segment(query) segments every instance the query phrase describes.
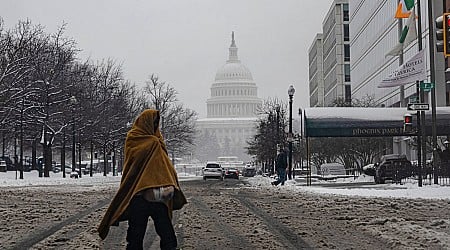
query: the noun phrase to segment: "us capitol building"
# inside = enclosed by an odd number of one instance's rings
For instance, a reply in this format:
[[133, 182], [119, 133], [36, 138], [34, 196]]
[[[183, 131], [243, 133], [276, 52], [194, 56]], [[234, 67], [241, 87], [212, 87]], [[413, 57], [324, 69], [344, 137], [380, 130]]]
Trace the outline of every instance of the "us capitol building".
[[256, 84], [253, 80], [251, 72], [238, 58], [236, 45], [233, 31], [232, 36], [231, 44], [229, 48], [229, 56], [226, 64], [219, 68], [215, 76], [215, 80], [210, 89], [210, 93], [211, 97], [207, 99], [207, 118], [197, 120], [197, 129], [205, 136], [214, 140], [216, 143], [213, 149], [217, 153], [208, 155], [209, 160], [216, 160], [216, 156], [237, 156], [239, 160], [244, 161], [250, 160], [250, 156], [246, 154], [247, 141], [255, 135], [257, 122], [257, 107], [261, 105], [262, 101], [257, 95], [257, 88]]

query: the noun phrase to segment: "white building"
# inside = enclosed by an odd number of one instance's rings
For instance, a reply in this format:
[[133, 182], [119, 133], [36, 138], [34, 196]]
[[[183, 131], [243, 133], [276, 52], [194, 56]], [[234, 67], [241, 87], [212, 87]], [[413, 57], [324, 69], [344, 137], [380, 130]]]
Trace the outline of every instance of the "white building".
[[313, 41], [308, 51], [309, 59], [309, 75], [310, 97], [310, 107], [331, 106], [351, 102], [350, 73], [350, 46], [349, 23], [349, 7], [348, 0], [335, 0], [331, 6], [322, 24], [322, 33], [317, 34]]
[[236, 156], [241, 160], [247, 161], [251, 159], [246, 153], [247, 141], [255, 135], [257, 115], [256, 116], [257, 107], [263, 103], [257, 95], [257, 87], [250, 71], [238, 58], [236, 45], [233, 31], [231, 44], [229, 48], [229, 57], [225, 64], [217, 71], [214, 82], [211, 87], [210, 96], [207, 101], [207, 118], [197, 120], [197, 127], [203, 135], [207, 135], [217, 142], [216, 148], [212, 149], [215, 154], [208, 154], [209, 160], [215, 160], [214, 156]]
[[310, 107], [323, 107], [324, 105], [323, 100], [324, 102], [324, 94], [323, 71], [323, 34], [319, 32], [314, 39], [313, 43], [308, 51], [309, 61], [309, 85]]

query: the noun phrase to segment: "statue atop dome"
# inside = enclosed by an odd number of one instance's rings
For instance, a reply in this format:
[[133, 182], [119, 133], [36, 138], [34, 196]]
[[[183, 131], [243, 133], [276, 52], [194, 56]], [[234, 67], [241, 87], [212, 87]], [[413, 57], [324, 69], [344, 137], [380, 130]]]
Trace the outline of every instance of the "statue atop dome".
[[235, 63], [239, 63], [240, 62], [238, 58], [237, 52], [238, 48], [236, 46], [234, 36], [234, 30], [232, 33], [232, 41], [229, 50], [229, 61], [228, 59], [227, 63], [231, 62]]
[[234, 35], [234, 31], [232, 31], [232, 42], [230, 47], [236, 47], [235, 42]]

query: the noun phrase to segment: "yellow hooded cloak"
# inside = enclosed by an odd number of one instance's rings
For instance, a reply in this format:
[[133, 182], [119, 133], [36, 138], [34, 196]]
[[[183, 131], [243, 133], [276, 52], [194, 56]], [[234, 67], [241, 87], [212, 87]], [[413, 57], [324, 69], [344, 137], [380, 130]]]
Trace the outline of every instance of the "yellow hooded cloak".
[[[127, 134], [124, 151], [125, 151], [125, 158], [120, 187], [107, 210], [97, 230], [101, 238], [105, 239], [109, 231], [111, 225], [116, 224], [120, 221], [128, 220], [127, 209], [132, 198], [139, 192], [149, 188], [154, 188], [166, 186], [173, 186], [180, 191], [176, 172], [167, 154], [166, 147], [159, 129], [159, 111], [155, 110], [147, 109], [138, 116], [131, 129]], [[165, 204], [169, 207], [169, 216], [172, 217], [172, 200]]]

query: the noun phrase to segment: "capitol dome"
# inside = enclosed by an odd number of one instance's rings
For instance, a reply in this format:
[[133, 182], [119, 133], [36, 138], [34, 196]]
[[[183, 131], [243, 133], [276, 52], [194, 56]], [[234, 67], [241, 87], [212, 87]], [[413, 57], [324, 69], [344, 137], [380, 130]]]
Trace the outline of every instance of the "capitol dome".
[[239, 80], [248, 80], [253, 81], [252, 75], [249, 69], [244, 65], [239, 62], [233, 62], [223, 65], [217, 72], [215, 78], [216, 81], [220, 81]]
[[238, 58], [237, 52], [238, 48], [236, 46], [234, 38], [234, 31], [232, 34], [232, 42], [229, 49], [229, 58], [226, 62], [226, 64], [221, 67], [217, 72], [215, 77], [215, 81], [229, 81], [238, 80], [253, 81], [252, 75], [250, 71], [246, 66], [242, 64]]
[[261, 101], [257, 95], [257, 87], [250, 71], [246, 66], [242, 64], [238, 58], [236, 45], [234, 37], [234, 32], [232, 32], [232, 40], [229, 49], [229, 55], [228, 59], [224, 65], [218, 69], [215, 76], [215, 80], [210, 89], [211, 96], [207, 101], [207, 118], [256, 118], [257, 107], [261, 105]]

